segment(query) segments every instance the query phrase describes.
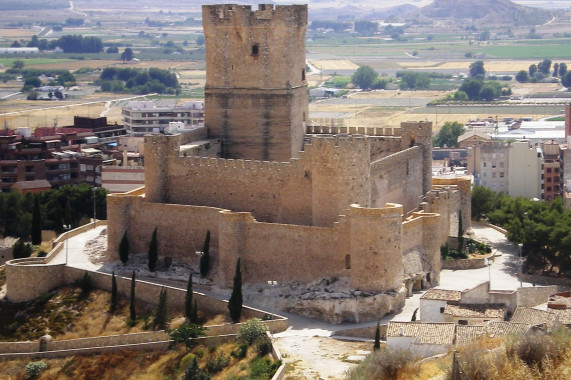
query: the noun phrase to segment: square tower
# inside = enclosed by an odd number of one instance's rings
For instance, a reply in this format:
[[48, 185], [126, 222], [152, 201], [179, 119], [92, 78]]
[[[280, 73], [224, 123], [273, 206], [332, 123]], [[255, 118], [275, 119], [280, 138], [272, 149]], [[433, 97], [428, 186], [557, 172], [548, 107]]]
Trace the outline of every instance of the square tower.
[[203, 5], [203, 24], [206, 46], [205, 124], [211, 138], [220, 138], [222, 142], [222, 157], [227, 158], [278, 161], [284, 161], [297, 156], [302, 147], [308, 113], [308, 100], [305, 67], [305, 39], [308, 15], [307, 5], [276, 6], [261, 4], [255, 12], [249, 6], [225, 5]]

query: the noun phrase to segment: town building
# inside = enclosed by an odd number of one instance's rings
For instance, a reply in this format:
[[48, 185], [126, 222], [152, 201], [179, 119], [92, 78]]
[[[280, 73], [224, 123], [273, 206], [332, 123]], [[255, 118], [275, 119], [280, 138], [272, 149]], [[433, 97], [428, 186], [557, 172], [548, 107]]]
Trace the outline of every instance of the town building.
[[69, 184], [87, 183], [92, 186], [101, 186], [101, 166], [113, 163], [118, 137], [125, 134], [125, 129], [118, 125], [107, 125], [106, 118], [93, 118], [74, 117], [74, 126], [64, 127], [37, 127], [33, 133], [27, 128], [19, 128], [18, 131], [10, 130], [0, 131], [0, 190], [7, 193], [13, 189], [23, 192], [44, 191], [48, 188], [57, 188]]
[[146, 101], [129, 101], [126, 105], [122, 107], [123, 123], [127, 131], [130, 136], [139, 137], [149, 134], [168, 133], [168, 129], [169, 123], [174, 122], [182, 123], [183, 127], [188, 130], [200, 127], [204, 124], [204, 103], [200, 101], [189, 101], [179, 104], [174, 100]]
[[552, 140], [542, 142], [541, 145], [543, 155], [542, 170], [542, 197], [546, 202], [550, 202], [563, 194], [563, 181], [561, 168], [562, 164], [561, 159], [560, 144]]
[[513, 197], [523, 197], [527, 199], [542, 199], [542, 161], [543, 157], [541, 147], [533, 144], [528, 140], [519, 140], [510, 144], [508, 152], [509, 171], [508, 172], [508, 194]]

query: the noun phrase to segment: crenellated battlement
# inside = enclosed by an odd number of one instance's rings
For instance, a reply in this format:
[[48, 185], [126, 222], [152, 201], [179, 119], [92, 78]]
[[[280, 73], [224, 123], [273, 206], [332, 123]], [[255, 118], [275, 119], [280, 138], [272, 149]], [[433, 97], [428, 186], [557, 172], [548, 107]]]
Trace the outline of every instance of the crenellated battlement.
[[309, 143], [305, 145], [305, 150], [309, 151], [317, 149], [330, 148], [350, 149], [351, 150], [357, 149], [361, 147], [366, 147], [369, 143], [369, 139], [367, 136], [359, 135], [311, 135]]
[[345, 134], [354, 135], [361, 134], [359, 135], [376, 136], [391, 136], [396, 137], [401, 136], [401, 128], [377, 127], [354, 127], [338, 126], [316, 125], [308, 125], [306, 128], [306, 133], [312, 135], [329, 134], [334, 135]]
[[209, 16], [209, 21], [215, 24], [219, 27], [230, 26], [233, 21], [238, 20], [243, 23], [252, 26], [260, 25], [267, 26], [268, 22], [272, 24], [272, 28], [276, 24], [283, 24], [291, 26], [303, 26], [307, 25], [307, 5], [282, 5], [264, 4], [259, 4], [258, 9], [253, 11], [251, 5], [221, 4], [215, 5], [203, 5], [203, 16], [206, 12]]

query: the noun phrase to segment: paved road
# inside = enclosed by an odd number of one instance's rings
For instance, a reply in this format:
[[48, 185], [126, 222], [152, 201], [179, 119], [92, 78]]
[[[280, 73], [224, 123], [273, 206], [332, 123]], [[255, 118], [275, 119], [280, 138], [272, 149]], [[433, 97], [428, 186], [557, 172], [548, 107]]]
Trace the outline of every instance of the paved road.
[[[485, 268], [469, 270], [441, 270], [440, 288], [463, 290], [469, 288], [483, 281], [491, 280], [491, 289], [496, 290], [513, 290], [519, 287], [519, 281], [517, 277], [518, 248], [509, 242], [503, 234], [491, 228], [474, 225], [472, 229], [477, 240], [489, 243], [497, 253], [497, 255], [489, 269]], [[533, 286], [529, 283], [523, 282], [523, 286]]]
[[[294, 369], [290, 375], [296, 375], [302, 378], [342, 379], [350, 364], [343, 360], [347, 356], [360, 354], [362, 350], [370, 348], [371, 343], [355, 342], [349, 343], [329, 338], [334, 332], [348, 328], [375, 326], [376, 322], [334, 325], [324, 322], [276, 310], [265, 310], [289, 317], [290, 326], [286, 331], [274, 335], [277, 346], [285, 355], [284, 360], [292, 365]], [[441, 271], [441, 288], [462, 290], [492, 278], [492, 289], [514, 290], [520, 285], [517, 276], [517, 248], [507, 241], [504, 235], [497, 231], [487, 227], [473, 226], [474, 236], [479, 240], [489, 242], [498, 254], [490, 268], [457, 271], [445, 270]], [[101, 226], [95, 229], [69, 239], [67, 263], [71, 266], [94, 270], [107, 271], [101, 264], [92, 264], [84, 251], [86, 243], [99, 235], [105, 227]], [[402, 311], [395, 315], [387, 315], [381, 319], [381, 323], [386, 323], [392, 320], [401, 321], [410, 321], [415, 309], [419, 307], [420, 298], [424, 292], [416, 292], [412, 297], [408, 298]], [[213, 292], [198, 285], [194, 289], [217, 299], [228, 299], [229, 292]], [[51, 262], [56, 263], [66, 262], [66, 248]], [[168, 285], [186, 288], [186, 283], [169, 281]], [[145, 280], [165, 284], [164, 280], [153, 278], [144, 278]], [[524, 282], [523, 286], [532, 286]], [[255, 303], [248, 305], [256, 307]]]

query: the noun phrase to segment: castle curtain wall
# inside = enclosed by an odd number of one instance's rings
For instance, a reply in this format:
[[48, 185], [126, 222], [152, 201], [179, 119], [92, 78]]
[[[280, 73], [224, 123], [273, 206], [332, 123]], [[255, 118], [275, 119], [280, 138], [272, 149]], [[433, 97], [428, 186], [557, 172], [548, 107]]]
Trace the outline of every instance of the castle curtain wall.
[[372, 203], [373, 208], [389, 202], [403, 204], [405, 213], [417, 207], [423, 196], [423, 148], [418, 146], [413, 147], [371, 163]]

